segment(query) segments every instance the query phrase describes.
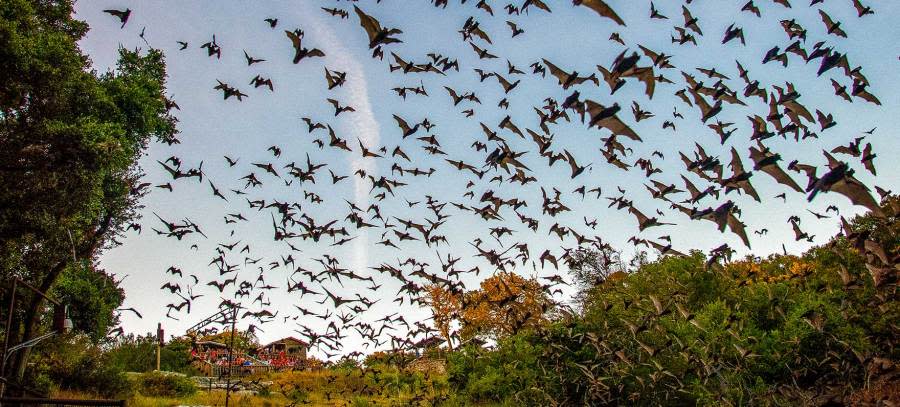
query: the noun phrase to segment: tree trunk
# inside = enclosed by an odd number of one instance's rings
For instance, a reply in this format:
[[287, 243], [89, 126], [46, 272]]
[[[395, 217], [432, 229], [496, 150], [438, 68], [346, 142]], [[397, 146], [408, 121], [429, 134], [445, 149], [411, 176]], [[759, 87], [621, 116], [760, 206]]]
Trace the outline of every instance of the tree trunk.
[[[32, 339], [34, 331], [38, 324], [40, 314], [38, 311], [44, 306], [44, 299], [41, 295], [34, 294], [32, 300], [29, 304], [23, 319], [23, 326], [22, 333], [17, 343], [20, 343]], [[21, 383], [24, 376], [28, 358], [30, 355], [31, 348], [26, 348], [17, 352], [13, 359], [12, 376], [17, 383]], [[52, 286], [60, 274], [70, 262], [64, 261], [59, 263], [51, 270], [38, 289], [42, 292], [46, 293]]]
[[[107, 214], [101, 221], [91, 236], [79, 250], [73, 252], [74, 258], [92, 258], [112, 224], [112, 214]], [[31, 340], [39, 321], [39, 312], [45, 300], [42, 296], [35, 294], [33, 299], [29, 304], [22, 322], [23, 327], [18, 343]], [[70, 264], [69, 256], [63, 256], [65, 260], [61, 261], [49, 271], [38, 288], [41, 292], [46, 293], [50, 290], [63, 270]], [[13, 359], [13, 365], [11, 371], [16, 382], [22, 382], [31, 348], [27, 348], [19, 351]]]

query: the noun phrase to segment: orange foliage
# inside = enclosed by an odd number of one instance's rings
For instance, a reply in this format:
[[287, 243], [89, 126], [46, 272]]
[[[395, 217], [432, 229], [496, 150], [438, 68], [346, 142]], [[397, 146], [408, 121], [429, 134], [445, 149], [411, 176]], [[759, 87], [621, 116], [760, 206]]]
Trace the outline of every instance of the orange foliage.
[[451, 292], [442, 286], [434, 284], [426, 286], [426, 299], [432, 311], [435, 327], [449, 344], [451, 340], [453, 322], [459, 322], [462, 329], [460, 335], [463, 341], [480, 336], [504, 337], [515, 333], [522, 329], [535, 327], [546, 322], [545, 312], [549, 309], [551, 301], [537, 279], [527, 279], [510, 272], [501, 272], [481, 282], [480, 289], [462, 293]]
[[495, 337], [501, 337], [513, 334], [524, 328], [531, 328], [541, 325], [546, 321], [545, 314], [550, 305], [550, 300], [537, 280], [524, 278], [514, 273], [501, 272], [483, 281], [480, 289], [466, 293], [462, 302], [462, 338], [466, 339], [481, 335], [489, 335]]
[[749, 285], [754, 283], [765, 282], [771, 283], [793, 279], [811, 274], [814, 269], [814, 265], [804, 259], [794, 256], [779, 256], [775, 258], [762, 260], [750, 258], [733, 262], [728, 264], [727, 269], [736, 277], [743, 280], [743, 284]]
[[425, 287], [426, 291], [427, 301], [432, 310], [434, 323], [435, 327], [441, 335], [447, 342], [450, 349], [452, 349], [451, 332], [451, 325], [453, 321], [458, 319], [461, 306], [460, 295], [451, 292], [441, 285], [436, 284], [432, 284]]

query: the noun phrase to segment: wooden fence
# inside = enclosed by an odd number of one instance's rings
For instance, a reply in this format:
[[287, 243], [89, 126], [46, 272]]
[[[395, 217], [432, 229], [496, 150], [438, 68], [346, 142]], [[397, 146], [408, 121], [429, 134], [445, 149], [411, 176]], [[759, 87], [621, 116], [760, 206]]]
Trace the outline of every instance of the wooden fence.
[[66, 399], [40, 398], [17, 398], [9, 397], [7, 398], [0, 398], [0, 406], [54, 406], [86, 406], [109, 407], [124, 407], [126, 404], [125, 400], [88, 400]]

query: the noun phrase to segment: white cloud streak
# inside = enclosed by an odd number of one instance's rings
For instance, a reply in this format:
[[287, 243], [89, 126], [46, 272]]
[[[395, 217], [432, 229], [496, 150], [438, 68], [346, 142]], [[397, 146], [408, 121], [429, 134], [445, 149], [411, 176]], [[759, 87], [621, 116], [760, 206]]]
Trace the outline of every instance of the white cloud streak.
[[[352, 55], [327, 24], [323, 24], [317, 16], [308, 19], [311, 36], [326, 50], [326, 56], [330, 68], [347, 72], [347, 82], [341, 87], [345, 96], [341, 102], [353, 106], [355, 111], [341, 116], [348, 125], [342, 126], [352, 135], [347, 137], [348, 143], [353, 144], [353, 137], [359, 137], [367, 148], [376, 149], [380, 144], [380, 128], [372, 110], [364, 68], [357, 58]], [[369, 266], [369, 246], [368, 233], [363, 229], [353, 243], [353, 267], [357, 270], [363, 270]], [[369, 206], [369, 186], [366, 180], [354, 176], [354, 203], [363, 210]], [[376, 161], [364, 159], [358, 155], [353, 155], [349, 162], [353, 172], [361, 170], [373, 176], [378, 177], [378, 167]]]

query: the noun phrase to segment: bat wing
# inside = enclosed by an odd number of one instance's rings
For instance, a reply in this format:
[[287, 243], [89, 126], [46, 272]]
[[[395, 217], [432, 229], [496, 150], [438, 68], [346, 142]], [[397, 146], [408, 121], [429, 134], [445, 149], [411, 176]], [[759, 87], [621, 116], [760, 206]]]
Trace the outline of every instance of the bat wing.
[[732, 156], [731, 159], [730, 166], [732, 170], [735, 175], [741, 174], [745, 172], [743, 165], [738, 152], [736, 148], [732, 147], [731, 152]]
[[163, 166], [166, 171], [174, 178], [177, 178], [179, 174], [180, 176], [180, 171], [176, 170], [169, 166], [164, 163], [157, 160], [158, 163]]
[[288, 38], [292, 41], [293, 47], [298, 50], [301, 46], [301, 40], [299, 36], [295, 33], [291, 31], [285, 29], [285, 33]]
[[459, 97], [456, 91], [453, 89], [449, 87], [445, 86], [444, 88], [447, 90], [451, 97], [455, 100], [459, 98]]
[[482, 39], [487, 42], [487, 43], [492, 44], [492, 42], [490, 38], [486, 32], [485, 32], [480, 28], [476, 28], [476, 29], [472, 31], [472, 34]]
[[673, 203], [670, 207], [676, 209], [685, 214], [685, 215], [692, 216], [693, 212], [691, 209], [682, 205]]
[[566, 158], [566, 160], [570, 166], [573, 174], [578, 170], [578, 166], [576, 160], [568, 150], [564, 150], [564, 154]]
[[685, 187], [691, 195], [693, 199], [700, 195], [700, 192], [698, 188], [688, 179], [683, 175], [681, 176], [684, 182], [685, 186]]
[[542, 1], [540, 0], [532, 0], [531, 5], [533, 5], [538, 8], [548, 12], [552, 12], [548, 5]]
[[395, 114], [393, 117], [397, 123], [398, 125], [404, 133], [409, 132], [410, 128], [407, 122], [403, 119]]
[[691, 19], [692, 21], [693, 17], [689, 10], [684, 6], [682, 6], [682, 12], [685, 23], [686, 25]]
[[645, 84], [645, 93], [648, 97], [648, 98], [652, 99], [655, 91], [656, 79], [652, 67], [643, 67], [645, 68], [640, 68], [635, 71], [634, 75], [637, 79]]
[[882, 213], [877, 201], [873, 198], [868, 188], [853, 176], [847, 175], [841, 180], [833, 184], [830, 188], [831, 191], [839, 193], [850, 199], [853, 204], [865, 207], [877, 215]]
[[629, 207], [629, 212], [635, 216], [637, 218], [639, 225], [644, 225], [649, 219], [648, 217], [634, 207]]
[[877, 105], [881, 105], [882, 104], [878, 98], [871, 93], [867, 91], [863, 91], [857, 92], [855, 96], [859, 97], [869, 102]]
[[655, 61], [659, 58], [659, 54], [658, 54], [642, 45], [639, 45], [639, 47], [646, 56], [652, 60]]
[[816, 122], [812, 115], [807, 108], [799, 103], [795, 99], [787, 102], [786, 101], [783, 105], [799, 116], [802, 117], [810, 122]]
[[623, 135], [635, 141], [641, 142], [642, 140], [640, 136], [632, 129], [623, 122], [616, 115], [602, 120], [599, 123], [600, 126], [608, 129], [615, 135]]
[[820, 9], [819, 12], [822, 21], [825, 25], [828, 31], [829, 30], [830, 31], [834, 25], [833, 21], [827, 13]]
[[772, 164], [760, 168], [760, 170], [774, 178], [779, 184], [785, 185], [789, 187], [797, 192], [804, 192], [795, 181], [782, 169], [776, 164]]
[[366, 32], [369, 38], [370, 42], [374, 40], [381, 28], [380, 23], [376, 20], [362, 11], [358, 6], [354, 6], [354, 10], [358, 16], [360, 20], [360, 24]]
[[559, 81], [562, 85], [566, 80], [568, 78], [569, 74], [558, 67], [552, 63], [545, 59], [542, 59], [543, 63], [550, 69], [552, 75], [555, 76]]
[[596, 12], [601, 16], [611, 19], [621, 26], [626, 26], [625, 22], [621, 18], [605, 1], [601, 0], [584, 0], [581, 4], [588, 7]]
[[733, 214], [728, 214], [726, 221], [728, 226], [731, 231], [739, 236], [744, 244], [749, 248], [750, 246], [749, 240], [746, 231], [745, 224], [738, 219]]

